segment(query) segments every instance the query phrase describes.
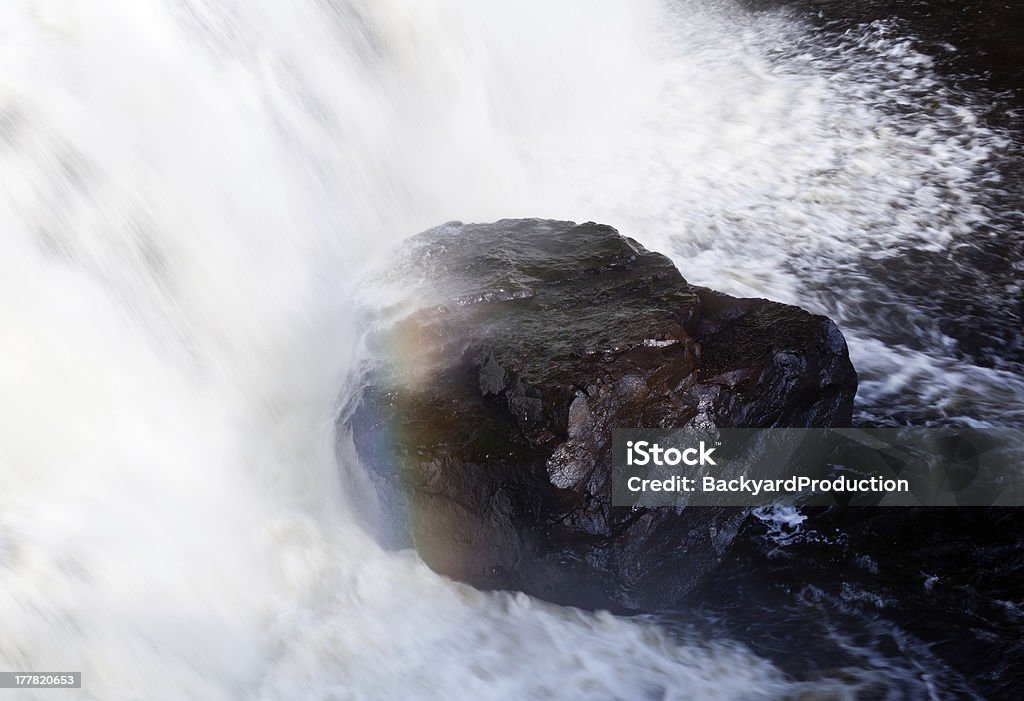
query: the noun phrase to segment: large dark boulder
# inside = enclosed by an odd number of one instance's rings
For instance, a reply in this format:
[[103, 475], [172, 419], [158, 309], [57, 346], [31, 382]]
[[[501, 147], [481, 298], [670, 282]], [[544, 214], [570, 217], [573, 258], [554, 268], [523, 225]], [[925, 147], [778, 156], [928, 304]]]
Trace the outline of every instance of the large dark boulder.
[[678, 427], [703, 421], [720, 427], [831, 426], [850, 424], [856, 380], [843, 337], [832, 321], [791, 306], [760, 299], [738, 299], [687, 284], [670, 260], [603, 225], [539, 220], [505, 220], [490, 224], [448, 224], [413, 238], [391, 264], [382, 284], [404, 290], [405, 299], [384, 311], [369, 339], [375, 361], [368, 369], [361, 393], [340, 419], [378, 492], [393, 543], [413, 545], [434, 570], [481, 587], [517, 589], [561, 603], [648, 611], [674, 603], [719, 561], [746, 515], [745, 510], [711, 507], [632, 509], [611, 506], [611, 428]]

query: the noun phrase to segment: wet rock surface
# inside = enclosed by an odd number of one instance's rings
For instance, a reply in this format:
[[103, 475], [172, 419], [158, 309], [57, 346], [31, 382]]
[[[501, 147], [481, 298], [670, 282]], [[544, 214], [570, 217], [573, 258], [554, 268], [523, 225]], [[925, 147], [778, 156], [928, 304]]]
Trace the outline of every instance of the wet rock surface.
[[385, 508], [386, 540], [395, 545], [413, 544], [433, 570], [480, 587], [520, 590], [555, 602], [620, 610], [659, 610], [678, 601], [718, 563], [748, 514], [737, 508], [631, 509], [611, 506], [611, 429], [703, 425], [741, 427], [849, 425], [857, 380], [841, 333], [831, 321], [798, 308], [760, 299], [737, 299], [688, 284], [669, 260], [604, 225], [540, 220], [505, 220], [490, 224], [448, 224], [413, 238], [386, 276], [407, 295], [370, 336], [374, 359], [360, 394], [342, 420]]

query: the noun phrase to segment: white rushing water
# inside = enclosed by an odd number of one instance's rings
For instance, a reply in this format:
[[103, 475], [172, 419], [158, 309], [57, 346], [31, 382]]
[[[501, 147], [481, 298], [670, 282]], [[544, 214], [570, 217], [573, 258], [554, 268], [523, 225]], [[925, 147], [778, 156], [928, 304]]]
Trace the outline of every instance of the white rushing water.
[[[441, 221], [536, 216], [605, 221], [675, 256], [689, 279], [730, 291], [800, 301], [801, 274], [893, 245], [942, 246], [985, 215], [972, 201], [972, 169], [994, 141], [967, 110], [949, 107], [909, 120], [887, 113], [878, 97], [899, 98], [888, 86], [929, 78], [927, 62], [901, 42], [869, 37], [812, 57], [799, 48], [808, 30], [777, 17], [748, 18], [730, 5], [630, 1], [269, 0], [9, 0], [0, 5], [0, 446], [0, 670], [83, 671], [85, 687], [67, 699], [299, 699], [750, 698], [794, 691], [769, 664], [727, 641], [674, 642], [649, 625], [542, 605], [521, 596], [479, 593], [435, 576], [411, 555], [381, 552], [350, 520], [333, 451], [332, 418], [356, 345], [349, 311], [357, 269], [386, 246]], [[866, 341], [853, 351], [885, 372], [907, 358]], [[42, 691], [17, 698], [63, 699], [64, 692]], [[926, 375], [934, 357], [913, 357]]]

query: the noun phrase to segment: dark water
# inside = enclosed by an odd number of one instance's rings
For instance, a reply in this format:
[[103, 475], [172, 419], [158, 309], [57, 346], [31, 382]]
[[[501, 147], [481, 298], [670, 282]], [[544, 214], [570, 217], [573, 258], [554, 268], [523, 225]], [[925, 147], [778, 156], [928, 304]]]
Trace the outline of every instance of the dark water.
[[812, 20], [822, 31], [842, 33], [873, 22], [885, 23], [901, 35], [913, 39], [946, 73], [952, 88], [988, 95], [992, 100], [990, 115], [993, 121], [1005, 124], [1021, 117], [1019, 110], [1024, 99], [1024, 42], [1020, 39], [1024, 25], [1024, 7], [1020, 3], [996, 0], [850, 0], [817, 0], [792, 2], [785, 0], [745, 0], [744, 4], [753, 11], [786, 9]]
[[[953, 338], [963, 360], [1020, 374], [1024, 371], [1024, 334], [1020, 333], [1024, 311], [1024, 291], [1019, 288], [1024, 275], [1024, 40], [1024, 4], [985, 0], [954, 1], [914, 0], [907, 2], [818, 0], [810, 2], [787, 2], [776, 0], [746, 0], [752, 11], [787, 11], [811, 22], [820, 34], [811, 41], [824, 43], [869, 30], [905, 38], [917, 49], [931, 58], [944, 80], [942, 88], [947, 98], [968, 106], [991, 127], [1007, 137], [1004, 146], [993, 155], [987, 180], [978, 184], [978, 194], [988, 219], [957, 247], [937, 253], [908, 249], [898, 257], [861, 261], [865, 287], [879, 287], [894, 293], [886, 310], [911, 309], [923, 312], [927, 328], [922, 328], [920, 315], [908, 324], [896, 311], [881, 335], [886, 341], [914, 346], [935, 333]], [[909, 114], [927, 108], [920, 104], [906, 106], [892, 103], [888, 109]], [[921, 104], [928, 101], [928, 92], [920, 94]], [[834, 282], [839, 290], [848, 276]]]
[[[848, 679], [860, 698], [1024, 698], [1024, 509], [837, 509], [804, 514], [807, 519], [797, 524], [771, 513], [749, 519], [726, 560], [702, 589], [693, 593], [685, 610], [659, 617], [687, 631], [726, 633], [770, 658], [795, 679]], [[817, 33], [807, 50], [869, 32], [905, 37], [936, 63], [947, 96], [968, 105], [1007, 140], [989, 165], [994, 177], [977, 187], [987, 218], [955, 247], [939, 252], [904, 250], [898, 256], [860, 261], [856, 271], [837, 270], [814, 292], [828, 304], [829, 288], [843, 290], [846, 326], [867, 328], [886, 344], [925, 349], [939, 336], [955, 340], [950, 354], [961, 363], [1005, 371], [1010, 378], [1024, 376], [1024, 290], [1024, 12], [1024, 4], [1001, 2], [790, 2], [747, 0], [750, 12], [789, 12], [811, 23]], [[980, 421], [1008, 425], [1019, 425], [1024, 396], [1013, 395], [986, 415], [948, 417], [922, 401], [862, 401], [857, 420], [866, 426]], [[922, 106], [893, 104], [885, 107], [910, 117]], [[879, 303], [878, 290], [885, 290], [884, 304]]]

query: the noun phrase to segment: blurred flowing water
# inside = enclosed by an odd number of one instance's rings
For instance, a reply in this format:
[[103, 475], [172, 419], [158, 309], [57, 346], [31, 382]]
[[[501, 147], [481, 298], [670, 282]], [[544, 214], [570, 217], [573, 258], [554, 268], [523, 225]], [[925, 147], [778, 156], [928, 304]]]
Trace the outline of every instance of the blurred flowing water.
[[949, 681], [908, 647], [800, 676], [742, 644], [728, 625], [693, 627], [558, 608], [517, 595], [478, 592], [435, 576], [410, 553], [384, 553], [356, 524], [348, 486], [359, 470], [334, 444], [333, 415], [361, 354], [355, 308], [376, 303], [355, 286], [360, 270], [403, 237], [444, 221], [526, 216], [603, 221], [672, 256], [688, 280], [737, 294], [771, 297], [833, 316], [847, 334], [862, 381], [859, 420], [872, 423], [1019, 423], [1022, 413], [1020, 190], [1012, 175], [1021, 161], [1012, 104], [992, 118], [999, 87], [960, 86], [903, 24], [857, 18], [835, 26], [788, 9], [706, 1], [309, 0], [302, 2], [171, 0], [10, 0], [0, 5], [0, 395], [0, 666], [9, 670], [83, 671], [83, 691], [23, 693], [19, 698], [133, 699], [632, 698], [935, 697]]

